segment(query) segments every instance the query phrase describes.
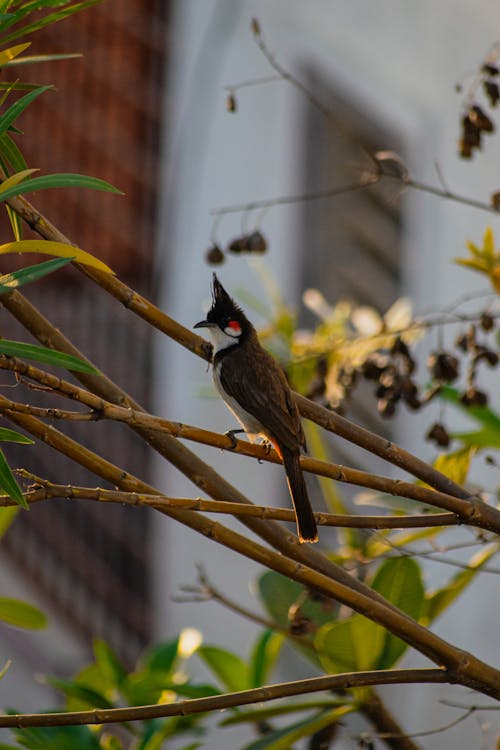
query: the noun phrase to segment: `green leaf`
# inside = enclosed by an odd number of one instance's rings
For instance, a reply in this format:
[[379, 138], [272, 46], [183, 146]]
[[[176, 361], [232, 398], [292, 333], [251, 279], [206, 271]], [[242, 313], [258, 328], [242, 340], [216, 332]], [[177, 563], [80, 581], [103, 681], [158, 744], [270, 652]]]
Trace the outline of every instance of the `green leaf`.
[[11, 442], [23, 444], [34, 444], [34, 440], [28, 437], [8, 428], [0, 428], [0, 441]]
[[113, 193], [120, 195], [124, 195], [121, 191], [109, 183], [101, 179], [84, 175], [68, 173], [60, 173], [35, 177], [11, 186], [4, 190], [0, 188], [0, 200], [4, 201], [12, 197], [43, 189], [56, 188], [62, 187], [67, 188], [75, 187], [84, 188]]
[[53, 87], [50, 86], [42, 86], [26, 94], [19, 99], [4, 112], [0, 117], [0, 133], [4, 133], [11, 127], [13, 123], [31, 103], [33, 101], [43, 93]]
[[15, 478], [2, 450], [0, 448], [0, 488], [4, 490], [18, 505], [26, 509], [29, 507]]
[[87, 726], [69, 726], [65, 727], [47, 727], [19, 729], [13, 731], [20, 745], [31, 750], [101, 750], [98, 738]]
[[[304, 586], [278, 573], [268, 571], [259, 577], [257, 582], [259, 595], [268, 613], [279, 626], [286, 629], [289, 625], [288, 613], [290, 608], [304, 593]], [[331, 622], [332, 618], [332, 612], [326, 610], [323, 604], [307, 599], [301, 607], [303, 615], [319, 625]]]
[[28, 168], [25, 160], [20, 150], [8, 133], [2, 133], [0, 136], [0, 152], [2, 155], [8, 162], [13, 170], [20, 173], [23, 170]]
[[[384, 561], [378, 570], [372, 583], [372, 588], [397, 607], [417, 621], [420, 617], [424, 606], [424, 600], [425, 594], [420, 567], [411, 557], [393, 557]], [[384, 645], [376, 665], [376, 669], [390, 669], [396, 662], [408, 648], [408, 644], [389, 632], [385, 631]]]
[[114, 704], [109, 701], [102, 693], [86, 686], [70, 680], [65, 680], [50, 676], [46, 678], [47, 683], [64, 694], [68, 698], [76, 699], [82, 707], [108, 709], [114, 707]]
[[463, 433], [453, 433], [452, 437], [462, 442], [465, 446], [478, 449], [483, 448], [487, 448], [500, 449], [500, 429], [493, 427], [486, 427], [478, 431], [474, 431]]
[[462, 570], [453, 576], [447, 584], [441, 588], [429, 594], [426, 599], [422, 619], [424, 625], [429, 625], [457, 599], [472, 582], [481, 569], [498, 551], [498, 544], [494, 543], [481, 550], [470, 559], [467, 569]]
[[321, 663], [325, 670], [331, 673], [339, 673], [374, 669], [384, 648], [385, 632], [383, 628], [360, 614], [355, 614], [343, 620], [334, 622], [324, 625], [317, 631], [314, 643]]
[[99, 374], [99, 371], [90, 364], [71, 355], [60, 352], [44, 347], [4, 339], [0, 339], [0, 354], [12, 357], [18, 357], [64, 368], [73, 371], [84, 372], [90, 374]]
[[126, 677], [127, 673], [117, 656], [108, 644], [102, 640], [96, 640], [93, 645], [94, 652], [96, 660], [96, 664], [104, 676], [107, 684], [119, 688]]
[[240, 657], [225, 649], [215, 646], [202, 645], [196, 652], [205, 663], [219, 679], [224, 686], [230, 691], [235, 692], [245, 690], [250, 687], [249, 672], [248, 666]]
[[304, 737], [308, 737], [314, 734], [323, 728], [335, 722], [339, 722], [345, 716], [355, 710], [349, 706], [344, 706], [330, 711], [322, 711], [314, 716], [301, 721], [285, 728], [276, 730], [255, 741], [245, 746], [242, 750], [290, 750], [294, 744]]
[[19, 506], [7, 506], [5, 507], [0, 507], [0, 538], [4, 535], [14, 520], [20, 510]]
[[0, 619], [10, 625], [27, 629], [41, 629], [46, 627], [47, 621], [45, 614], [32, 605], [17, 599], [4, 597], [0, 597]]
[[160, 671], [167, 676], [175, 666], [178, 655], [179, 636], [169, 641], [151, 649], [146, 653], [144, 661], [144, 667], [149, 670]]
[[254, 646], [250, 660], [250, 687], [257, 687], [266, 683], [274, 667], [284, 642], [284, 637], [281, 633], [277, 633], [269, 629], [263, 632], [257, 640]]
[[292, 702], [288, 701], [280, 705], [273, 705], [266, 708], [262, 708], [239, 711], [222, 720], [219, 725], [224, 727], [237, 725], [245, 723], [256, 723], [269, 720], [275, 717], [284, 716], [293, 713], [311, 710], [328, 709], [348, 705], [350, 702], [348, 698], [342, 700], [338, 699], [322, 699]]
[[101, 1], [99, 0], [86, 0], [82, 2], [77, 2], [60, 10], [42, 17], [15, 30], [9, 35], [3, 38], [3, 43], [8, 43], [14, 39], [31, 34], [50, 24], [57, 22], [75, 13], [92, 6]]
[[71, 262], [74, 258], [56, 258], [54, 259], [20, 269], [11, 273], [0, 276], [0, 295], [10, 291], [14, 288], [17, 288], [33, 282], [41, 278], [58, 270]]

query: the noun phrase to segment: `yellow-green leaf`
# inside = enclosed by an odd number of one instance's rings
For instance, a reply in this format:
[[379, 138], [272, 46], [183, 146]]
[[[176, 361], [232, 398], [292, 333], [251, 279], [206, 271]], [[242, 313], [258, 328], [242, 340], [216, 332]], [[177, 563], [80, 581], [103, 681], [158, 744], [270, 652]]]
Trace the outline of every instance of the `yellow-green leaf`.
[[0, 184], [0, 195], [5, 191], [10, 188], [18, 184], [35, 172], [40, 170], [33, 168], [31, 169], [25, 169], [10, 176], [4, 180]]
[[488, 266], [484, 260], [478, 260], [466, 258], [457, 258], [453, 260], [457, 264], [474, 269], [475, 270], [482, 273], [488, 273]]
[[37, 253], [67, 258], [74, 258], [75, 261], [107, 273], [114, 274], [111, 268], [91, 254], [81, 249], [71, 245], [55, 241], [41, 240], [23, 240], [19, 242], [13, 242], [0, 245], [0, 255], [11, 253]]
[[483, 246], [482, 253], [487, 260], [493, 260], [495, 255], [494, 238], [493, 232], [492, 228], [488, 226], [485, 231], [483, 239]]
[[10, 47], [10, 48], [0, 51], [0, 66], [3, 66], [10, 61], [27, 49], [32, 44], [29, 42]]
[[47, 622], [46, 616], [36, 607], [20, 600], [6, 597], [0, 597], [0, 619], [9, 624], [17, 627], [33, 629], [45, 628]]
[[452, 453], [439, 455], [432, 466], [459, 485], [464, 485], [470, 468], [471, 461], [477, 450], [477, 446], [468, 446]]

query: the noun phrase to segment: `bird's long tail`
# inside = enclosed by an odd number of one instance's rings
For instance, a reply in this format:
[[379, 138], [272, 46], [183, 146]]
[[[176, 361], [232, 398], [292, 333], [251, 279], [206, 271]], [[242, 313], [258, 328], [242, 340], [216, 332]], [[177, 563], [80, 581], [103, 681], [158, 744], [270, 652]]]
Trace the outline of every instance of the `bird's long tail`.
[[303, 476], [301, 468], [299, 455], [283, 448], [281, 446], [277, 449], [283, 461], [289, 488], [295, 511], [296, 517], [297, 529], [300, 542], [318, 542], [317, 526], [308, 496], [306, 485]]

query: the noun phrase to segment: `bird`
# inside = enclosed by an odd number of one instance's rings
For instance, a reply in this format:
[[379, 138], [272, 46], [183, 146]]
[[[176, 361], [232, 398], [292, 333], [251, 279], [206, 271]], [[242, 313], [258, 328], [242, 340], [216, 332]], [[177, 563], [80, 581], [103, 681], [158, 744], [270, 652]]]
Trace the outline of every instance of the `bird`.
[[205, 319], [195, 324], [194, 328], [206, 328], [212, 345], [212, 375], [215, 388], [227, 406], [242, 426], [242, 430], [230, 430], [226, 434], [234, 439], [236, 433], [245, 432], [252, 443], [260, 437], [274, 447], [283, 463], [295, 512], [299, 542], [316, 542], [318, 538], [316, 522], [309, 499], [300, 463], [301, 448], [306, 450], [306, 442], [298, 410], [289, 385], [281, 367], [271, 354], [260, 344], [256, 330], [243, 311], [228, 294], [214, 272], [212, 287], [212, 304]]

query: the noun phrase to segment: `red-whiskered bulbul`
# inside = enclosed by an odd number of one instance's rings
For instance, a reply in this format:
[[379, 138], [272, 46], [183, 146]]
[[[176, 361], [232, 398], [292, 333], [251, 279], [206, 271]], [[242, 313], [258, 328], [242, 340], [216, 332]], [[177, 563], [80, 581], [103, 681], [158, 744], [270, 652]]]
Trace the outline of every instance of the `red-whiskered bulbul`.
[[[205, 319], [196, 324], [195, 328], [207, 328], [213, 347], [213, 377], [214, 385], [228, 407], [238, 420], [252, 442], [258, 437], [262, 437], [273, 445], [283, 462], [296, 516], [298, 534], [300, 542], [316, 542], [318, 538], [316, 523], [309, 500], [299, 460], [301, 448], [305, 449], [305, 438], [298, 411], [284, 373], [274, 358], [260, 345], [255, 328], [225, 290], [214, 273], [213, 278], [213, 301]], [[234, 435], [237, 430], [227, 433]]]

